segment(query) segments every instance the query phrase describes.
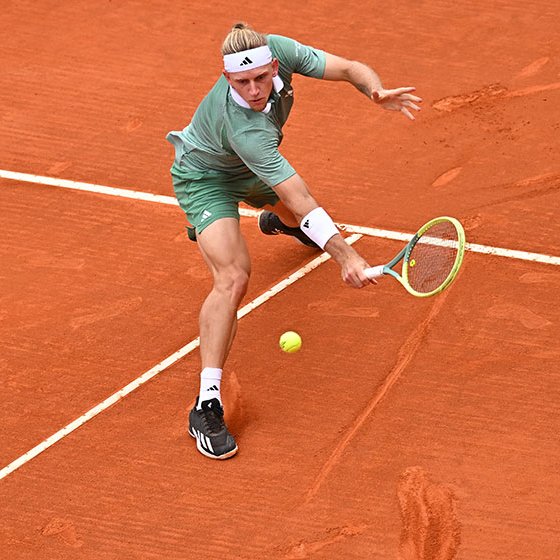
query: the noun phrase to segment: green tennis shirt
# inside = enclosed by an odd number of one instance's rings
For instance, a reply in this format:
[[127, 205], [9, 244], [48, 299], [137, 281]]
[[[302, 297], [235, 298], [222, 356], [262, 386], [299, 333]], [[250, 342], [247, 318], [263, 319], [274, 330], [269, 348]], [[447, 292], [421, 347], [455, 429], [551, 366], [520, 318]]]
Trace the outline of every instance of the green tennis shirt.
[[211, 176], [221, 177], [226, 180], [247, 179], [256, 176], [269, 186], [273, 187], [295, 174], [295, 170], [278, 150], [283, 137], [282, 128], [288, 117], [293, 104], [292, 78], [294, 73], [321, 79], [325, 68], [325, 52], [301, 44], [289, 38], [276, 35], [267, 35], [268, 44], [273, 56], [278, 59], [280, 83], [278, 88], [274, 87], [270, 99], [270, 109], [267, 113], [254, 111], [241, 105], [233, 99], [227, 80], [222, 75], [200, 104], [188, 126], [181, 131], [168, 132], [167, 138], [175, 147], [175, 168], [179, 168], [182, 176], [194, 179]]

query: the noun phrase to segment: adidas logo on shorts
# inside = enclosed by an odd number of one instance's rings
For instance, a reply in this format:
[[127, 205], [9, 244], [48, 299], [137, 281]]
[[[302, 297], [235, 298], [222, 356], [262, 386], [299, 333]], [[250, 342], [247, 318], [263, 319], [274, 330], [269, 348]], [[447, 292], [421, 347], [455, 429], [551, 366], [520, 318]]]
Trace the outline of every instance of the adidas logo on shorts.
[[207, 210], [204, 210], [201, 217], [201, 222], [203, 222], [207, 219], [212, 216], [212, 213]]

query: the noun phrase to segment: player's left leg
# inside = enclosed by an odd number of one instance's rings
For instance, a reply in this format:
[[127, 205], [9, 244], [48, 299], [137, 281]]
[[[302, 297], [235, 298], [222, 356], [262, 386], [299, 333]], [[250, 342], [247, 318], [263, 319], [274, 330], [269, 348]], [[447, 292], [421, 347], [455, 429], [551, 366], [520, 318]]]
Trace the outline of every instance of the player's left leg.
[[[297, 240], [304, 245], [314, 248], [319, 249], [319, 246], [313, 241], [297, 226], [293, 226], [287, 225], [293, 221], [297, 221], [290, 212], [286, 209], [289, 213], [288, 218], [282, 218], [275, 207], [273, 211], [265, 209], [259, 216], [258, 224], [260, 231], [266, 235], [277, 235], [282, 234], [294, 237]], [[291, 214], [292, 219], [288, 219]]]
[[266, 235], [274, 235], [283, 234], [293, 237], [306, 246], [318, 249], [320, 248], [299, 228], [299, 224], [297, 218], [293, 214], [277, 196], [270, 188], [270, 190], [277, 199], [274, 204], [265, 204], [258, 207], [264, 208], [263, 212], [259, 215], [258, 224], [260, 231]]
[[268, 204], [262, 207], [264, 210], [275, 214], [282, 222], [286, 227], [295, 228], [300, 226], [296, 218], [293, 214], [285, 205], [282, 201], [278, 200], [276, 204], [272, 205]]

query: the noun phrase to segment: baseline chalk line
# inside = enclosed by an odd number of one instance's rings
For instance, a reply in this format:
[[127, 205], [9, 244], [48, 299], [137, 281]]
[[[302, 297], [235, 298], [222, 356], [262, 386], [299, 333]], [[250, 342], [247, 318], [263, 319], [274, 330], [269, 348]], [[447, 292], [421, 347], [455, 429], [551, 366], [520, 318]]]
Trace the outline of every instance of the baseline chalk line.
[[[0, 178], [17, 181], [58, 187], [132, 199], [170, 205], [178, 205], [175, 197], [113, 187], [36, 175], [5, 170], [0, 170]], [[476, 244], [467, 242], [465, 247], [467, 251], [495, 256], [560, 266], [560, 257], [551, 255]], [[367, 236], [408, 242], [413, 235], [402, 232], [338, 223], [340, 229], [349, 233], [357, 233]], [[241, 208], [239, 213], [245, 217], [255, 217], [259, 216], [259, 211]]]

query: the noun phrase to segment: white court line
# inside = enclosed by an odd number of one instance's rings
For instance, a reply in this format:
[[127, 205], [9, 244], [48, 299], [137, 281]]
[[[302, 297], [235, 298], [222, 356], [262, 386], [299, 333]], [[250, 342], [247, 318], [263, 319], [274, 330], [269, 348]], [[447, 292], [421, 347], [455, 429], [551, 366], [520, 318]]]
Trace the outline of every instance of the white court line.
[[[112, 395], [54, 434], [0, 470], [0, 481], [12, 473], [99, 414], [113, 405], [157, 375], [199, 347], [199, 337], [193, 340]], [[241, 319], [252, 311], [331, 258], [328, 253], [323, 253], [238, 310], [237, 317]], [[362, 234], [354, 234], [345, 240], [351, 245], [362, 238]]]
[[[199, 346], [199, 338], [196, 338], [118, 391], [54, 434], [0, 470], [0, 481], [99, 414], [110, 407], [191, 352]], [[10, 171], [0, 169], [0, 178], [17, 181], [59, 187], [170, 205], [178, 205], [174, 197], [67, 180]], [[242, 318], [330, 258], [328, 254], [324, 253], [253, 300], [238, 311], [238, 318]], [[466, 249], [475, 252], [517, 259], [539, 262], [547, 264], [560, 265], [560, 257], [467, 243]], [[354, 243], [364, 235], [408, 242], [413, 235], [400, 232], [343, 224], [338, 224], [343, 230], [353, 234], [346, 239], [349, 244]], [[239, 209], [242, 216], [255, 217], [259, 215], [258, 211], [246, 209]]]
[[88, 192], [134, 199], [171, 205], [179, 205], [174, 197], [124, 189], [100, 185], [35, 175], [4, 170], [0, 170], [0, 178], [18, 181], [84, 191]]
[[[465, 247], [466, 251], [508, 258], [512, 259], [529, 261], [560, 266], [560, 257], [537, 253], [508, 249], [466, 242]], [[360, 233], [363, 235], [407, 242], [412, 239], [413, 235], [387, 230], [342, 224], [338, 224], [341, 229], [350, 233]]]
[[[12, 180], [59, 187], [96, 193], [170, 205], [178, 205], [175, 197], [106, 186], [23, 173], [4, 170], [0, 170], [0, 178]], [[470, 243], [466, 243], [465, 247], [467, 251], [509, 258], [560, 266], [560, 257], [549, 255]], [[349, 233], [358, 233], [363, 235], [407, 242], [414, 235], [401, 232], [344, 224], [336, 224], [343, 230]], [[247, 217], [258, 217], [259, 211], [241, 208], [240, 215]]]
[[[87, 422], [193, 351], [199, 346], [199, 339], [196, 338], [99, 404], [0, 470], [0, 481]], [[163, 204], [178, 205], [174, 197], [87, 183], [9, 171], [0, 169], [0, 178], [17, 181], [58, 187]], [[239, 310], [237, 318], [242, 318], [331, 257], [324, 253]], [[552, 256], [473, 244], [467, 244], [467, 250], [510, 258], [533, 261], [556, 265], [560, 265], [560, 258]], [[413, 235], [400, 232], [342, 224], [338, 224], [343, 230], [353, 234], [346, 241], [351, 244], [365, 235], [402, 241], [408, 241]], [[259, 215], [258, 211], [246, 209], [239, 209], [242, 216], [255, 217]]]

